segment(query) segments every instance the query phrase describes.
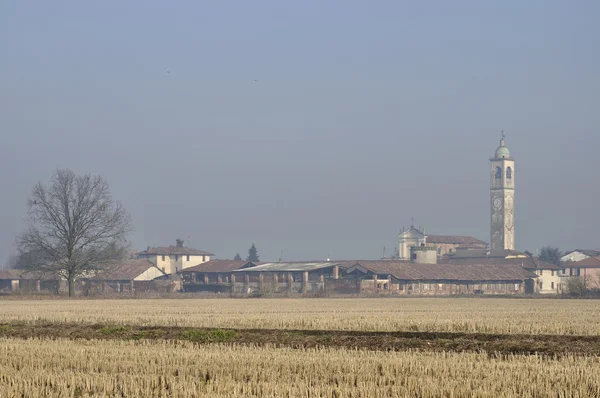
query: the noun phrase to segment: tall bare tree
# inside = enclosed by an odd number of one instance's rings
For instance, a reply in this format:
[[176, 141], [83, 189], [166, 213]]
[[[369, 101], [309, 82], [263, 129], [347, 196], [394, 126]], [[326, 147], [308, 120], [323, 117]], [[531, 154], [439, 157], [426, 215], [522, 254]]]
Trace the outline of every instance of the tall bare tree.
[[55, 172], [47, 185], [40, 183], [35, 185], [28, 203], [28, 226], [24, 233], [17, 238], [17, 246], [20, 253], [25, 256], [30, 253], [36, 253], [24, 266], [27, 270], [59, 276], [67, 280], [70, 296], [74, 296], [76, 279], [98, 269], [99, 264], [105, 264], [122, 257], [127, 247], [126, 235], [131, 231], [132, 227], [130, 216], [119, 202], [113, 201], [107, 182], [99, 176], [85, 175], [79, 176], [69, 169], [60, 169]]

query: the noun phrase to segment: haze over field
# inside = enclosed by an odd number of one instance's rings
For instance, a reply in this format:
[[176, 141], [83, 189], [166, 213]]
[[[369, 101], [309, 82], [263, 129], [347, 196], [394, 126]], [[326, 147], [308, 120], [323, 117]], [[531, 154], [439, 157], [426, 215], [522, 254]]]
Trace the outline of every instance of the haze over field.
[[0, 172], [0, 263], [14, 251], [14, 237], [23, 229], [27, 198], [35, 182], [48, 180], [57, 167], [103, 176], [132, 215], [136, 230], [131, 237], [134, 247], [175, 244], [175, 237], [227, 259], [256, 243], [263, 260], [276, 260], [283, 249], [285, 259], [378, 258], [384, 245], [391, 253], [399, 229], [413, 218], [430, 233], [468, 235], [489, 241], [489, 164], [503, 129], [516, 164], [516, 249], [533, 251], [542, 246], [597, 248], [596, 230], [600, 217], [596, 204], [600, 189], [597, 183], [600, 112], [600, 55], [598, 51], [600, 4], [596, 2], [512, 2], [492, 5], [474, 1], [402, 4], [398, 2], [267, 2], [230, 4], [184, 1], [173, 3], [52, 1], [35, 3], [9, 2], [0, 3]]

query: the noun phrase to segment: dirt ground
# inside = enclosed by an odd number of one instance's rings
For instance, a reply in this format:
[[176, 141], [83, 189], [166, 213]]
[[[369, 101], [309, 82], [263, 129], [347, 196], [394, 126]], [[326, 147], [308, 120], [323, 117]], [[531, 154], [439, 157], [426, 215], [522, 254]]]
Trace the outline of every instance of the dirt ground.
[[492, 355], [522, 354], [527, 355], [535, 354], [558, 356], [566, 354], [589, 355], [600, 355], [600, 336], [523, 335], [407, 332], [316, 331], [312, 330], [226, 329], [205, 329], [178, 327], [146, 327], [111, 325], [53, 324], [30, 324], [14, 322], [0, 324], [0, 337], [24, 338], [117, 339], [137, 340], [146, 339], [188, 340], [201, 344], [216, 343], [283, 346], [298, 348], [321, 347], [340, 347], [384, 351], [395, 351], [411, 349], [430, 351], [444, 351], [461, 352], [465, 351], [486, 352]]

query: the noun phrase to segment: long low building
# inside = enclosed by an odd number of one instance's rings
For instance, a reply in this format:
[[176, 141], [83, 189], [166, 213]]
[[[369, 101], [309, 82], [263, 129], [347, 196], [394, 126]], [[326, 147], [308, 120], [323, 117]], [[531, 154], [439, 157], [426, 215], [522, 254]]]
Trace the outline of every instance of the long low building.
[[232, 272], [242, 269], [253, 267], [262, 263], [254, 263], [246, 261], [226, 260], [212, 260], [184, 269], [179, 272], [181, 274], [183, 283], [183, 290], [186, 292], [198, 292], [202, 291], [209, 292], [232, 292], [232, 284]]
[[100, 270], [93, 275], [83, 278], [84, 288], [88, 294], [100, 291], [104, 293], [122, 293], [127, 292], [132, 293], [136, 291], [157, 291], [161, 290], [166, 291], [170, 290], [170, 285], [167, 281], [169, 276], [150, 261], [145, 259], [133, 259], [111, 264], [106, 264], [102, 265]]
[[533, 293], [544, 294], [555, 294], [563, 292], [560, 275], [563, 271], [563, 267], [558, 266], [520, 252], [500, 249], [501, 250], [480, 250], [460, 251], [446, 257], [441, 260], [442, 263], [459, 265], [475, 265], [498, 266], [512, 265], [521, 267], [537, 275]]
[[0, 271], [0, 292], [13, 292], [17, 291], [34, 293], [35, 292], [47, 291], [57, 293], [60, 287], [60, 279], [57, 277], [52, 278], [44, 275], [39, 275], [35, 273], [17, 269], [5, 269]]
[[504, 295], [534, 293], [537, 274], [517, 264], [430, 264], [388, 260], [368, 261], [363, 260], [331, 262], [295, 262], [255, 263], [244, 261], [212, 260], [181, 271], [184, 290], [189, 292], [196, 291], [227, 292], [244, 295], [260, 293], [265, 294], [312, 294], [321, 293], [360, 294], [427, 295], [493, 294]]
[[375, 293], [388, 292], [392, 294], [443, 295], [472, 294], [515, 294], [534, 293], [534, 281], [537, 275], [517, 265], [453, 264], [423, 264], [395, 261], [358, 261], [346, 269], [344, 278], [353, 278], [361, 280], [361, 293]]
[[278, 293], [282, 292], [293, 293], [306, 293], [323, 291], [327, 290], [327, 286], [326, 282], [332, 280], [338, 280], [340, 276], [340, 268], [342, 264], [333, 262], [280, 262], [276, 263], [267, 263], [233, 271], [231, 279], [232, 287], [232, 292], [237, 293], [248, 294], [254, 292], [267, 292]]

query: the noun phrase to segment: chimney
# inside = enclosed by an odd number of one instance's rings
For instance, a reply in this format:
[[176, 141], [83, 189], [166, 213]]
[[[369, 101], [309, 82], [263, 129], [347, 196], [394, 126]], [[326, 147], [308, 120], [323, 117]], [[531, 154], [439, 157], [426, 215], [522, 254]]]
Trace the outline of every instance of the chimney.
[[176, 247], [181, 248], [185, 247], [184, 246], [184, 241], [181, 239], [176, 239]]

